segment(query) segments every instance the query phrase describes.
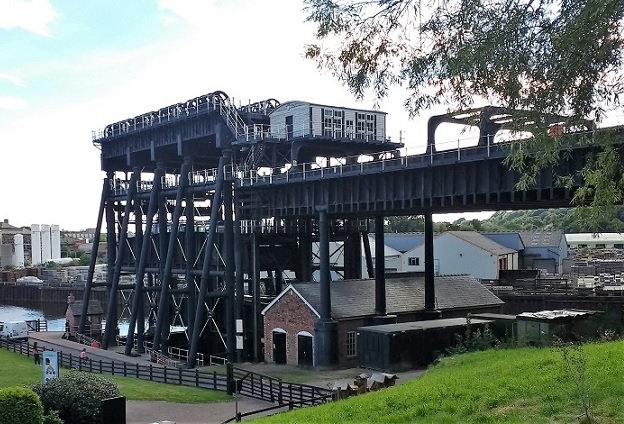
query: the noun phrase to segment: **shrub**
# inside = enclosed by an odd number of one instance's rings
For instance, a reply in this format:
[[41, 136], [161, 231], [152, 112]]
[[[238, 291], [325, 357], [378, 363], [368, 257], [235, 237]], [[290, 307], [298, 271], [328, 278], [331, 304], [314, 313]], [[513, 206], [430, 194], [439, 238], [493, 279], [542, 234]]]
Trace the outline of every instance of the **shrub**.
[[44, 416], [43, 420], [43, 424], [64, 424], [63, 420], [59, 417], [58, 411], [53, 410], [48, 413], [48, 414]]
[[116, 384], [98, 375], [70, 371], [65, 375], [53, 380], [35, 385], [33, 389], [40, 397], [46, 412], [54, 410], [58, 411], [61, 418], [66, 424], [79, 423], [101, 423], [100, 401], [104, 399], [119, 396], [120, 394]]
[[39, 424], [43, 423], [43, 408], [42, 403], [36, 393], [31, 389], [19, 387], [9, 387], [0, 390], [0, 424]]

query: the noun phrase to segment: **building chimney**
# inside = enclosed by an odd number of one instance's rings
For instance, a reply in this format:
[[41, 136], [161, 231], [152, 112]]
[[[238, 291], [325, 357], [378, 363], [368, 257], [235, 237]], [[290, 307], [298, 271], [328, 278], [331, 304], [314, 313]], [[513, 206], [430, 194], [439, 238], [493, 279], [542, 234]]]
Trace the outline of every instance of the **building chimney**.
[[72, 304], [76, 300], [74, 295], [72, 294], [74, 293], [70, 293], [68, 296], [68, 304]]
[[9, 222], [9, 220], [8, 219], [4, 219], [4, 223], [8, 224]]

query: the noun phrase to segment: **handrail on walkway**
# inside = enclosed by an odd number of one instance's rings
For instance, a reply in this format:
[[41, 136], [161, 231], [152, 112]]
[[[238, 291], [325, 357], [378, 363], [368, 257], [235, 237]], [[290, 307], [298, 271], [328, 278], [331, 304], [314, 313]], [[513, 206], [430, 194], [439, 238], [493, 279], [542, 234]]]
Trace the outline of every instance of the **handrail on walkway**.
[[[59, 366], [67, 368], [88, 372], [138, 378], [144, 380], [196, 387], [226, 392], [231, 395], [236, 394], [278, 404], [274, 409], [287, 406], [291, 409], [297, 406], [320, 404], [333, 400], [332, 394], [330, 390], [307, 385], [285, 382], [277, 378], [234, 367], [230, 362], [226, 363], [226, 374], [217, 373], [217, 371], [205, 372], [194, 369], [172, 368], [166, 364], [151, 364], [129, 363], [122, 360], [118, 361], [111, 361], [89, 358], [82, 362], [78, 354], [59, 351]], [[28, 342], [13, 343], [0, 340], [0, 348], [31, 357], [32, 353], [32, 344]], [[40, 344], [40, 350], [55, 350]], [[253, 411], [241, 416], [253, 415], [262, 411]]]

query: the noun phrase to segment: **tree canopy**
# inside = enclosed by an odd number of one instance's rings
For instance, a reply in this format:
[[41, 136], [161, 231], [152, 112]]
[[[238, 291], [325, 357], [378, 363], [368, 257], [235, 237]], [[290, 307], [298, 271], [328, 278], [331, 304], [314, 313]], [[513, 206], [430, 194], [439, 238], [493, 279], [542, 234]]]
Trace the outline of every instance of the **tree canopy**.
[[[507, 163], [521, 174], [519, 189], [526, 189], [534, 182], [542, 169], [556, 165], [563, 158], [560, 147], [571, 141], [562, 134], [547, 138], [548, 123], [544, 118], [551, 115], [565, 120], [566, 129], [585, 125], [589, 121], [600, 122], [607, 110], [620, 107], [619, 96], [624, 87], [622, 64], [624, 41], [624, 0], [304, 0], [308, 20], [315, 23], [317, 43], [306, 46], [306, 56], [316, 61], [319, 68], [330, 70], [359, 99], [372, 91], [377, 98], [384, 98], [392, 85], [400, 85], [406, 89], [405, 108], [413, 115], [421, 113], [436, 105], [444, 105], [451, 111], [464, 110], [478, 103], [503, 107], [522, 116], [521, 123], [531, 122], [540, 128], [527, 143], [515, 143]], [[624, 182], [618, 145], [613, 137], [592, 134], [581, 141], [598, 145], [597, 153], [588, 159], [581, 176], [555, 175], [559, 184], [571, 186], [573, 178], [582, 178], [585, 186], [574, 195], [578, 204], [606, 205], [623, 203], [624, 197]]]

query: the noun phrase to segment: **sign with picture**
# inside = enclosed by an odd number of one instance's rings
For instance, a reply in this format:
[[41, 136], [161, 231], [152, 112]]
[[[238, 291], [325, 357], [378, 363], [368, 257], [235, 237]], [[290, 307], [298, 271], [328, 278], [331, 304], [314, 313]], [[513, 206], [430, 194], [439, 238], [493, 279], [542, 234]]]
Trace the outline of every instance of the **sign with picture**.
[[58, 352], [54, 351], [43, 351], [43, 359], [42, 363], [43, 367], [43, 379], [44, 383], [51, 380], [58, 378]]

